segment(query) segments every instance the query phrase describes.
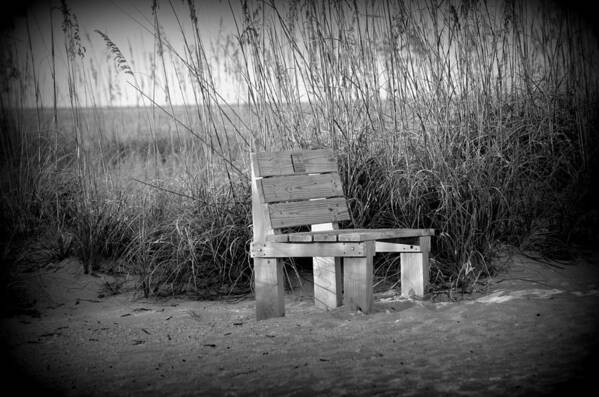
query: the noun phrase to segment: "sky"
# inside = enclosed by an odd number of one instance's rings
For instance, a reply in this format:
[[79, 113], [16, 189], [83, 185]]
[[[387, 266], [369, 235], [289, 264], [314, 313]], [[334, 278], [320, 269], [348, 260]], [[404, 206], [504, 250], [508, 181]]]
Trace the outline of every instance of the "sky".
[[[169, 98], [175, 105], [193, 101], [191, 90], [184, 92], [174, 84], [184, 73], [177, 71], [171, 59], [167, 57], [164, 65], [167, 70], [166, 77], [159, 59], [155, 79], [160, 86], [154, 90], [151, 86], [151, 55], [155, 50], [153, 32], [152, 0], [66, 0], [67, 5], [79, 24], [82, 43], [86, 50], [83, 64], [87, 65], [88, 73], [95, 71], [98, 84], [92, 99], [100, 106], [135, 105], [148, 100], [139, 93], [153, 97], [156, 102], [163, 105], [168, 102], [162, 86], [165, 80], [169, 82]], [[63, 16], [60, 7], [60, 0], [25, 1], [20, 7], [7, 10], [7, 4], [3, 5], [4, 25], [11, 23], [15, 25], [15, 38], [19, 45], [17, 52], [30, 60], [33, 52], [36, 78], [39, 82], [42, 104], [50, 107], [52, 100], [52, 87], [51, 26], [53, 25], [56, 59], [56, 79], [58, 87], [58, 106], [69, 106], [64, 37], [62, 29]], [[210, 57], [211, 49], [220, 50], [227, 36], [237, 31], [228, 0], [195, 0], [195, 5], [198, 17], [200, 34]], [[176, 14], [188, 38], [192, 37], [187, 2], [180, 0], [158, 0], [159, 22], [166, 38], [173, 44], [179, 54], [185, 53], [181, 31]], [[215, 65], [215, 78], [220, 92], [228, 102], [237, 102], [245, 94], [239, 90], [239, 85], [223, 72], [223, 65]], [[113, 54], [107, 48], [105, 41], [95, 30], [101, 31], [119, 48], [134, 72], [135, 79], [124, 73], [116, 71]], [[240, 9], [239, 0], [230, 0], [233, 9]], [[35, 106], [35, 95], [28, 95], [29, 106]], [[91, 95], [81, 93], [81, 101], [86, 103]], [[108, 84], [113, 91], [108, 93]], [[83, 79], [92, 80], [88, 75]], [[139, 89], [134, 89], [131, 85], [136, 85]]]
[[[80, 106], [122, 106], [149, 105], [153, 102], [162, 105], [196, 103], [193, 84], [185, 66], [169, 53], [163, 64], [156, 54], [152, 9], [152, 0], [66, 0], [67, 5], [79, 24], [81, 40], [86, 50], [80, 66], [77, 87]], [[71, 106], [67, 82], [68, 78], [64, 36], [62, 30], [63, 15], [60, 9], [61, 0], [22, 1], [1, 3], [0, 17], [2, 25], [15, 24], [14, 39], [18, 44], [15, 52], [21, 59], [21, 72], [37, 80], [40, 95], [36, 97], [34, 88], [30, 87], [23, 94], [25, 105], [50, 107], [53, 103], [53, 82], [57, 84], [57, 106]], [[205, 46], [213, 74], [216, 88], [221, 96], [219, 100], [231, 103], [244, 102], [247, 97], [243, 83], [234, 74], [226, 72], [235, 58], [227, 53], [227, 40], [235, 40], [236, 28], [235, 19], [240, 20], [241, 0], [195, 0], [201, 38]], [[185, 54], [183, 38], [177, 16], [188, 39], [193, 37], [187, 2], [183, 0], [158, 0], [158, 13], [161, 29], [178, 54]], [[133, 76], [116, 68], [114, 53], [109, 51], [105, 41], [95, 30], [101, 31], [116, 45], [133, 71]], [[561, 5], [568, 8], [578, 8], [582, 15], [590, 15], [578, 0], [569, 0]], [[51, 36], [53, 31], [56, 54], [55, 80], [52, 75]], [[32, 58], [34, 67], [30, 66]]]

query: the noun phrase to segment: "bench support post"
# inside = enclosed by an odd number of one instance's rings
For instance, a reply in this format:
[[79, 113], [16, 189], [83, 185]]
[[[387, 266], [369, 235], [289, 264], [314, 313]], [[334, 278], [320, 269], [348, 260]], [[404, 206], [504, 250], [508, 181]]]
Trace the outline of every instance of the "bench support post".
[[[342, 304], [342, 291], [343, 283], [341, 263], [341, 258], [337, 257], [313, 257], [313, 273], [315, 306], [325, 310], [336, 308]], [[311, 231], [319, 231], [338, 230], [338, 224], [336, 223], [315, 224], [311, 225]]]
[[313, 257], [314, 294], [315, 304], [318, 308], [326, 309], [330, 309], [338, 307], [342, 304], [342, 280], [341, 258], [329, 257]]
[[426, 236], [419, 238], [421, 252], [407, 253], [400, 253], [401, 269], [401, 297], [416, 297], [423, 298], [429, 283], [429, 262], [430, 240], [430, 236]]
[[373, 304], [373, 268], [374, 242], [370, 242], [368, 253], [365, 257], [348, 257], [344, 258], [343, 263], [344, 297], [344, 305], [348, 306], [350, 310], [354, 310], [358, 308], [364, 313], [368, 313], [372, 310]]
[[277, 258], [254, 258], [255, 295], [256, 297], [256, 310], [257, 320], [267, 319], [273, 317], [281, 317], [285, 315], [284, 296], [284, 287], [283, 264], [282, 260]]

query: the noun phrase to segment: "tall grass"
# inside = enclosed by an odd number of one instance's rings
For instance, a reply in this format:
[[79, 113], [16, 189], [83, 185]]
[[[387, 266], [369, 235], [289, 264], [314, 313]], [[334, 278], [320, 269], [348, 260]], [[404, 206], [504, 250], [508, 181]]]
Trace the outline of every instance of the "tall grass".
[[[504, 243], [561, 258], [571, 253], [574, 244], [596, 240], [598, 219], [590, 183], [597, 174], [597, 48], [591, 30], [577, 14], [546, 3], [514, 2], [345, 2], [309, 1], [229, 3], [237, 31], [215, 55], [202, 37], [196, 3], [187, 1], [184, 14], [171, 3], [151, 3], [152, 20], [141, 26], [151, 34], [154, 49], [146, 54], [149, 62], [131, 57], [109, 32], [95, 31], [96, 37], [106, 48], [105, 60], [90, 58], [85, 49], [92, 41], [64, 0], [49, 11], [57, 26], [51, 28], [51, 49], [64, 46], [69, 106], [63, 110], [57, 106], [54, 50], [49, 71], [54, 82], [53, 104], [42, 104], [38, 92], [40, 75], [32, 46], [22, 55], [11, 35], [3, 35], [1, 118], [3, 259], [15, 260], [23, 239], [51, 237], [48, 261], [73, 253], [82, 259], [86, 271], [94, 271], [108, 260], [120, 259], [126, 270], [139, 276], [139, 288], [146, 296], [186, 293], [207, 297], [248, 292], [253, 275], [247, 249], [251, 238], [247, 154], [251, 150], [331, 147], [338, 152], [352, 219], [345, 227], [433, 227], [440, 232], [434, 240], [432, 279], [437, 289], [470, 289], [476, 281], [495, 272], [490, 258]], [[221, 61], [247, 94], [247, 104], [235, 105], [224, 102], [215, 74]], [[104, 109], [97, 103], [117, 101], [124, 75], [137, 94], [138, 108]], [[178, 37], [168, 37], [160, 27], [161, 18], [167, 13], [179, 23]], [[397, 272], [395, 260], [383, 256], [375, 270], [380, 277]], [[176, 107], [171, 100], [176, 91], [192, 95], [194, 106]], [[25, 109], [26, 96], [35, 95], [35, 109]], [[54, 31], [60, 32], [64, 42], [55, 42]]]
[[434, 242], [434, 273], [453, 287], [470, 285], [472, 281], [494, 272], [488, 261], [499, 245], [507, 243], [556, 256], [566, 255], [570, 245], [592, 237], [576, 227], [582, 209], [578, 202], [593, 165], [589, 162], [596, 150], [597, 71], [593, 64], [598, 52], [591, 31], [580, 16], [546, 3], [512, 2], [366, 2], [340, 3], [295, 1], [283, 5], [273, 2], [243, 3], [243, 17], [237, 34], [244, 58], [238, 63], [247, 84], [261, 149], [327, 145], [342, 153], [344, 181], [353, 215], [353, 226], [404, 227], [433, 227], [441, 232]]

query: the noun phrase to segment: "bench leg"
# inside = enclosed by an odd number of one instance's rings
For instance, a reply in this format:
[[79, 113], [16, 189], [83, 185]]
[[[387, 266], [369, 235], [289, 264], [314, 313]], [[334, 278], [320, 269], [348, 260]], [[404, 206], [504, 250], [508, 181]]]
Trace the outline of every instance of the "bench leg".
[[420, 298], [424, 296], [429, 280], [429, 252], [416, 252], [414, 253], [401, 253], [401, 296], [406, 297], [410, 297], [415, 296]]
[[284, 298], [284, 287], [283, 264], [282, 259], [272, 258], [254, 258], [254, 270], [257, 320], [267, 319], [273, 317], [281, 317], [285, 315]]
[[409, 253], [402, 253], [400, 257], [401, 263], [401, 296], [406, 297], [410, 297], [415, 296], [421, 298], [424, 296], [429, 283], [429, 255], [431, 244], [431, 240], [430, 236], [423, 236], [418, 238], [421, 252]]
[[342, 287], [341, 258], [329, 257], [313, 257], [314, 290], [315, 306], [324, 309], [331, 309], [340, 306], [342, 302]]
[[345, 257], [343, 261], [344, 298], [344, 304], [353, 310], [359, 308], [363, 313], [368, 313], [372, 310], [373, 304], [373, 255], [363, 257]]

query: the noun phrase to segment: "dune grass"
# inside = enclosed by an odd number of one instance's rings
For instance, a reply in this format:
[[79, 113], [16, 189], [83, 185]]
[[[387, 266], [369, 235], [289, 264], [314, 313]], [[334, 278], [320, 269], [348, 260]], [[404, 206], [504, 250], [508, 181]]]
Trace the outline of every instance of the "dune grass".
[[[433, 243], [431, 279], [435, 290], [468, 291], [496, 270], [490, 259], [504, 244], [535, 251], [557, 259], [574, 254], [574, 245], [596, 241], [599, 219], [591, 186], [597, 175], [597, 49], [590, 29], [579, 15], [546, 3], [514, 2], [354, 2], [338, 3], [305, 1], [231, 4], [238, 30], [219, 55], [208, 55], [193, 2], [188, 2], [187, 16], [154, 4], [152, 70], [138, 73], [134, 61], [110, 37], [110, 32], [96, 32], [108, 49], [108, 60], [89, 59], [76, 19], [64, 1], [60, 6], [62, 26], [65, 46], [70, 106], [65, 109], [39, 102], [35, 109], [24, 109], [24, 96], [35, 94], [40, 73], [26, 74], [14, 58], [4, 57], [2, 103], [2, 259], [16, 261], [24, 248], [22, 241], [43, 235], [48, 262], [72, 253], [82, 259], [87, 272], [96, 269], [106, 260], [139, 277], [139, 290], [147, 296], [187, 293], [206, 298], [249, 292], [253, 272], [248, 254], [251, 226], [247, 155], [250, 150], [332, 147], [339, 155], [341, 172], [352, 218], [347, 227], [427, 227], [440, 231]], [[100, 107], [97, 91], [116, 95], [116, 73], [130, 75], [144, 107], [109, 109]], [[215, 62], [227, 62], [227, 69], [247, 92], [247, 105], [225, 104], [214, 76]], [[167, 37], [159, 30], [161, 14], [174, 12], [181, 26], [181, 37]], [[173, 91], [192, 87], [196, 105], [178, 108], [169, 99]], [[378, 277], [397, 277], [397, 258], [382, 256], [376, 263]], [[5, 52], [17, 48], [8, 36], [3, 39]], [[166, 103], [156, 101], [156, 91], [166, 92]], [[177, 72], [174, 78], [166, 73], [171, 64]], [[96, 78], [99, 69], [109, 80]], [[24, 60], [31, 63], [33, 51]]]

